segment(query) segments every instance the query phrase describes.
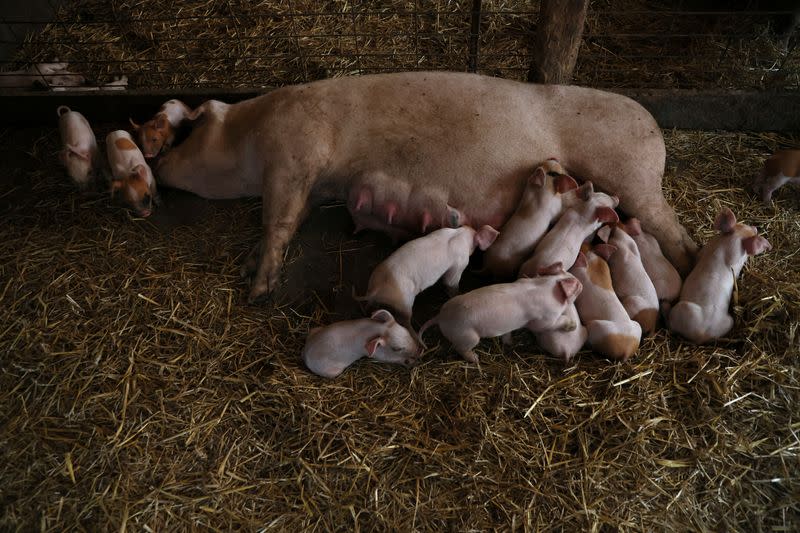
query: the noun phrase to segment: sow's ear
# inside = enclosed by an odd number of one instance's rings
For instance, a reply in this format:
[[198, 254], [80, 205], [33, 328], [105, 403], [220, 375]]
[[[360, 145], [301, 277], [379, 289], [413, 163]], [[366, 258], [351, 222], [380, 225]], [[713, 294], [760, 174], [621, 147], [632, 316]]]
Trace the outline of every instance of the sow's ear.
[[714, 229], [724, 234], [732, 232], [736, 223], [736, 218], [733, 212], [725, 206], [716, 217], [714, 223]]
[[500, 233], [491, 226], [485, 225], [476, 232], [474, 239], [477, 246], [484, 251], [488, 249], [496, 239]]
[[557, 193], [563, 194], [571, 190], [578, 189], [578, 184], [571, 176], [564, 174], [559, 174], [554, 180], [554, 186]]
[[742, 246], [748, 255], [757, 255], [771, 249], [771, 244], [762, 236], [755, 235], [742, 240]]
[[369, 357], [373, 357], [377, 349], [381, 346], [385, 345], [385, 340], [382, 336], [378, 336], [366, 341], [365, 348], [367, 352]]
[[392, 322], [395, 320], [392, 314], [388, 311], [384, 309], [381, 309], [374, 312], [370, 317], [373, 321], [374, 320], [378, 322], [387, 323]]
[[582, 285], [580, 281], [572, 276], [558, 281], [557, 299], [562, 303], [574, 300], [582, 290]]

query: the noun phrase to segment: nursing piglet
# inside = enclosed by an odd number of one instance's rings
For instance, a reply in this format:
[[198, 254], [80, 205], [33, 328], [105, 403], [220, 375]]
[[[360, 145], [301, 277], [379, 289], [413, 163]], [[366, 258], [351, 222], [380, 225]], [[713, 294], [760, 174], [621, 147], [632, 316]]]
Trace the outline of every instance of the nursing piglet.
[[754, 182], [754, 189], [756, 193], [760, 195], [764, 203], [769, 203], [774, 192], [787, 183], [800, 183], [800, 150], [783, 150], [777, 152], [768, 158], [764, 163], [762, 169]]
[[414, 300], [418, 294], [441, 279], [451, 295], [457, 293], [461, 276], [476, 248], [486, 250], [498, 236], [498, 231], [488, 225], [476, 230], [465, 225], [459, 228], [443, 228], [404, 244], [374, 269], [371, 275], [366, 296], [357, 300], [365, 300], [393, 308], [406, 324], [411, 316]]
[[641, 326], [630, 318], [614, 290], [608, 265], [604, 259], [586, 247], [585, 252], [580, 252], [570, 271], [583, 285], [584, 289], [575, 301], [578, 314], [588, 333], [588, 341], [594, 351], [612, 359], [625, 361], [633, 355], [638, 349], [641, 338]]
[[670, 329], [695, 343], [702, 344], [725, 335], [733, 326], [734, 322], [728, 311], [735, 282], [749, 256], [759, 254], [772, 248], [765, 238], [758, 235], [756, 228], [736, 222], [735, 214], [729, 209], [724, 207], [715, 219], [714, 228], [721, 233], [712, 239], [700, 250], [696, 265], [684, 282], [679, 301], [671, 310], [668, 321]]
[[570, 331], [565, 331], [560, 329], [541, 331], [533, 331], [537, 344], [551, 355], [561, 358], [565, 362], [569, 362], [577, 352], [579, 352], [588, 339], [588, 333], [586, 327], [582, 325], [575, 304], [573, 303], [568, 305], [564, 314], [567, 320], [577, 324], [576, 328]]
[[134, 130], [145, 158], [149, 159], [170, 148], [174, 142], [177, 130], [186, 120], [195, 120], [199, 115], [180, 100], [172, 99], [163, 104], [156, 115], [150, 120], [141, 125], [137, 124], [131, 119], [129, 119]]
[[592, 182], [587, 182], [578, 189], [579, 198], [584, 201], [565, 211], [550, 231], [539, 241], [532, 256], [519, 269], [519, 276], [533, 276], [541, 268], [557, 262], [567, 265], [573, 264], [580, 250], [581, 244], [605, 223], [613, 223], [618, 222], [619, 218], [614, 209], [619, 203], [618, 198], [601, 192], [594, 192]]
[[637, 245], [628, 233], [619, 225], [603, 227], [598, 233], [609, 245], [599, 245], [595, 247], [595, 252], [605, 259], [609, 267], [614, 290], [630, 317], [641, 325], [644, 334], [648, 335], [654, 332], [658, 317], [659, 305], [658, 297], [653, 283], [645, 270]]
[[420, 346], [407, 329], [397, 323], [391, 313], [385, 310], [377, 310], [368, 318], [338, 322], [329, 326], [315, 328], [310, 331], [302, 353], [302, 358], [307, 367], [315, 374], [332, 379], [339, 375], [351, 364], [362, 357], [367, 357], [380, 361], [411, 366], [415, 364], [420, 352]]
[[559, 268], [559, 274], [519, 279], [512, 283], [490, 285], [453, 298], [444, 304], [437, 316], [425, 323], [419, 333], [420, 339], [429, 326], [438, 325], [442, 333], [465, 360], [477, 363], [478, 358], [473, 349], [481, 339], [502, 336], [524, 326], [535, 332], [557, 329], [568, 331], [576, 329], [579, 325], [564, 314], [581, 290], [581, 284], [575, 277]]
[[141, 217], [146, 217], [151, 214], [153, 206], [160, 203], [155, 181], [151, 170], [145, 161], [143, 155], [134, 142], [130, 134], [123, 130], [117, 130], [108, 134], [106, 138], [106, 150], [113, 177], [111, 185], [111, 193], [112, 197], [119, 191], [121, 191], [124, 202]]
[[565, 209], [575, 204], [577, 198], [574, 191], [578, 186], [574, 179], [565, 174], [560, 164], [554, 159], [547, 159], [528, 179], [523, 194], [514, 214], [502, 227], [502, 231], [496, 242], [488, 249], [484, 257], [484, 269], [501, 278], [514, 278], [520, 265], [532, 254], [537, 244], [547, 231], [550, 224], [561, 215]]
[[86, 119], [81, 113], [72, 111], [66, 106], [59, 106], [56, 111], [59, 118], [59, 130], [62, 142], [63, 148], [59, 153], [60, 160], [67, 170], [68, 174], [78, 186], [85, 187], [94, 176], [98, 158], [98, 149], [95, 135]]

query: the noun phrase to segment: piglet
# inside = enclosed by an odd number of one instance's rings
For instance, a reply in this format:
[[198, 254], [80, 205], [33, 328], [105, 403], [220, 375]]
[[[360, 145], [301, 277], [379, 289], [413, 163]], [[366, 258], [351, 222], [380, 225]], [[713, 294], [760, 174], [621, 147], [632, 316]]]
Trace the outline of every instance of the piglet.
[[174, 142], [177, 130], [186, 120], [196, 120], [199, 116], [199, 111], [193, 111], [184, 103], [176, 99], [171, 99], [164, 103], [152, 119], [140, 125], [129, 119], [137, 137], [145, 158], [149, 159], [170, 148]]
[[532, 276], [541, 268], [554, 263], [559, 262], [565, 265], [572, 265], [576, 259], [582, 243], [604, 224], [618, 222], [619, 218], [614, 209], [619, 203], [618, 198], [601, 192], [594, 192], [592, 182], [587, 182], [578, 189], [578, 196], [580, 200], [577, 205], [565, 211], [550, 231], [539, 241], [532, 256], [519, 269], [519, 276]]
[[324, 377], [333, 378], [341, 374], [350, 364], [363, 357], [367, 357], [380, 361], [408, 366], [414, 365], [421, 351], [420, 346], [408, 330], [397, 323], [391, 313], [385, 310], [377, 310], [368, 318], [344, 321], [324, 327], [313, 328], [309, 333], [302, 354], [303, 361], [311, 372]]
[[595, 252], [605, 259], [609, 267], [614, 290], [630, 317], [641, 325], [644, 334], [648, 335], [654, 333], [659, 311], [659, 302], [655, 287], [644, 267], [638, 247], [630, 235], [625, 231], [623, 226], [617, 225], [603, 227], [597, 234], [609, 244], [595, 246]]
[[586, 342], [588, 337], [587, 329], [581, 323], [575, 304], [572, 303], [567, 306], [564, 316], [571, 322], [577, 324], [576, 328], [570, 331], [566, 331], [558, 329], [542, 331], [533, 331], [537, 344], [551, 355], [561, 358], [565, 362], [569, 362], [581, 349]]
[[394, 309], [406, 324], [410, 320], [414, 300], [418, 294], [441, 279], [451, 295], [457, 293], [461, 276], [476, 248], [486, 250], [498, 236], [498, 232], [490, 226], [483, 226], [478, 231], [468, 226], [457, 228], [442, 228], [404, 244], [374, 269], [370, 277], [368, 289], [366, 295], [358, 300], [364, 300]]
[[756, 228], [737, 222], [734, 213], [729, 209], [724, 207], [715, 219], [714, 228], [721, 233], [708, 242], [699, 252], [696, 265], [684, 282], [679, 301], [671, 310], [668, 321], [670, 329], [695, 343], [702, 344], [722, 336], [729, 332], [734, 322], [728, 311], [735, 282], [749, 256], [756, 255], [771, 249], [770, 243], [763, 237], [758, 235]]
[[675, 268], [664, 256], [655, 237], [643, 231], [637, 218], [631, 218], [621, 226], [635, 242], [639, 251], [642, 263], [647, 274], [654, 286], [660, 303], [660, 310], [668, 316], [669, 307], [679, 296], [682, 283], [680, 275]]
[[145, 217], [150, 216], [154, 204], [158, 205], [160, 201], [157, 191], [155, 179], [141, 152], [133, 141], [131, 135], [123, 130], [117, 130], [108, 134], [106, 138], [106, 150], [113, 177], [111, 185], [111, 193], [112, 197], [119, 191], [121, 191], [124, 202], [140, 216]]
[[420, 339], [429, 326], [438, 325], [442, 333], [453, 345], [456, 351], [467, 361], [477, 363], [478, 358], [473, 349], [482, 338], [503, 336], [517, 329], [524, 327], [536, 332], [558, 329], [568, 331], [576, 329], [578, 324], [564, 314], [581, 290], [581, 283], [573, 276], [563, 271], [559, 264], [558, 274], [519, 279], [512, 283], [490, 285], [453, 298], [443, 305], [438, 315], [424, 324], [419, 333]]
[[550, 224], [560, 216], [564, 210], [575, 204], [576, 200], [575, 190], [578, 186], [574, 179], [565, 174], [560, 164], [555, 159], [549, 159], [536, 169], [528, 179], [520, 201], [515, 212], [502, 228], [502, 232], [495, 243], [489, 248], [484, 256], [484, 269], [501, 278], [510, 278], [515, 277], [520, 266], [533, 252], [537, 244], [547, 231]]
[[760, 194], [764, 203], [769, 203], [774, 192], [787, 183], [800, 183], [800, 150], [783, 150], [777, 152], [771, 156], [764, 162], [763, 167], [759, 174], [754, 181], [753, 187], [756, 193]]
[[72, 111], [66, 106], [59, 106], [56, 111], [59, 118], [59, 130], [62, 141], [63, 148], [59, 153], [60, 160], [66, 168], [69, 175], [78, 186], [85, 187], [94, 176], [98, 160], [98, 151], [97, 142], [93, 131], [87, 120], [81, 113]]
[[570, 271], [582, 284], [584, 288], [575, 303], [581, 322], [586, 326], [589, 343], [593, 349], [602, 355], [615, 360], [627, 361], [638, 349], [642, 332], [640, 325], [631, 319], [614, 291], [610, 272], [606, 260], [584, 246], [584, 251], [580, 252]]

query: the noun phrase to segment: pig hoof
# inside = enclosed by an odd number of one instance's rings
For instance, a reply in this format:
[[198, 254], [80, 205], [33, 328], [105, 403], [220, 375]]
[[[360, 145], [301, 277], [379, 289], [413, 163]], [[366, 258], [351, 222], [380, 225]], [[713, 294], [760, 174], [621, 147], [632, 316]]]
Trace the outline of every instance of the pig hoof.
[[577, 323], [573, 320], [569, 320], [571, 321], [565, 323], [560, 329], [560, 331], [567, 332], [573, 331], [578, 328], [577, 327]]
[[471, 351], [468, 351], [463, 354], [463, 358], [467, 361], [473, 363], [479, 363], [479, 360], [477, 356], [474, 352], [475, 351], [469, 350]]

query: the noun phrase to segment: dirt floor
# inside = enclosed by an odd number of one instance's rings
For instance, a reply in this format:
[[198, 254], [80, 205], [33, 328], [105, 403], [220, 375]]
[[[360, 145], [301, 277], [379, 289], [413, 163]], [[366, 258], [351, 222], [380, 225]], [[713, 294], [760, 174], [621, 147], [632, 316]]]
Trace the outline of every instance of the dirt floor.
[[[271, 527], [288, 530], [482, 530], [498, 524], [507, 529], [796, 531], [800, 529], [799, 338], [800, 195], [797, 188], [780, 190], [774, 206], [761, 206], [745, 189], [763, 157], [779, 147], [799, 145], [793, 135], [665, 131], [669, 157], [666, 190], [693, 235], [701, 242], [711, 236], [711, 221], [721, 205], [730, 205], [743, 221], [759, 226], [775, 248], [750, 261], [739, 281], [733, 333], [713, 345], [697, 349], [662, 330], [645, 342], [632, 362], [615, 364], [584, 351], [569, 365], [542, 355], [527, 333], [517, 333], [513, 349], [489, 339], [479, 345], [480, 366], [460, 361], [436, 332], [427, 339], [433, 348], [413, 370], [362, 361], [334, 381], [311, 376], [298, 357], [309, 328], [362, 314], [350, 291], [363, 292], [370, 270], [394, 249], [387, 237], [369, 233], [353, 237], [351, 221], [342, 206], [318, 209], [305, 224], [287, 252], [283, 284], [267, 304], [248, 305], [238, 267], [260, 234], [260, 200], [208, 201], [177, 191], [162, 190], [164, 204], [149, 220], [134, 219], [100, 190], [76, 192], [56, 163], [57, 133], [54, 129], [0, 130], [0, 380], [0, 529], [159, 531]], [[421, 295], [414, 322], [426, 320], [447, 297], [439, 286]], [[468, 273], [462, 289], [480, 283]]]

